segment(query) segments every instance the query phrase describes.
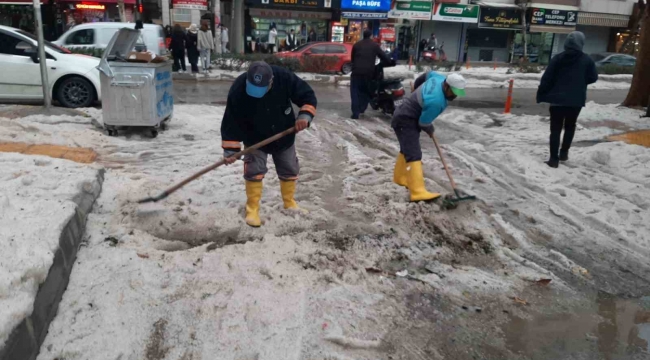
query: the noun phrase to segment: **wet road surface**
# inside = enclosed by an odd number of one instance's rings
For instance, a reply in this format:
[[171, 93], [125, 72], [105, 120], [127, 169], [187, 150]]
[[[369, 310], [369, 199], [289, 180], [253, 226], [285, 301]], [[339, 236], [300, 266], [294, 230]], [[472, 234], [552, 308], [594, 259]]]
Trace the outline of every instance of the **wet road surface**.
[[[175, 100], [177, 104], [204, 104], [225, 105], [228, 92], [232, 83], [223, 81], [206, 82], [186, 81], [174, 81]], [[466, 98], [454, 101], [451, 105], [459, 107], [491, 112], [498, 112], [503, 110], [508, 89], [477, 89], [468, 89]], [[332, 111], [341, 116], [346, 117], [350, 116], [350, 104], [349, 87], [345, 86], [323, 85], [312, 84], [318, 98], [319, 110], [325, 110]], [[537, 89], [514, 89], [513, 98], [512, 113], [517, 114], [542, 115], [548, 114], [548, 104], [536, 104], [536, 95]], [[621, 103], [627, 95], [628, 90], [589, 90], [587, 96], [589, 101], [593, 101], [600, 104]]]

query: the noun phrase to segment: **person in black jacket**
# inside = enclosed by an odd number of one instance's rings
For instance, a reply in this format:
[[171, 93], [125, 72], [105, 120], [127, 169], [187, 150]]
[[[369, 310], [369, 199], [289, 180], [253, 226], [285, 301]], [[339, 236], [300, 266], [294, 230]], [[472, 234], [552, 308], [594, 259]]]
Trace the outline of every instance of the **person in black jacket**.
[[178, 24], [176, 24], [173, 29], [172, 38], [170, 46], [174, 60], [174, 68], [181, 73], [186, 72], [185, 53], [185, 44], [186, 36], [184, 31], [182, 27]]
[[[559, 167], [559, 162], [568, 160], [568, 153], [574, 136], [577, 121], [581, 108], [585, 106], [587, 85], [594, 83], [598, 80], [598, 73], [594, 61], [587, 55], [582, 52], [585, 41], [585, 37], [582, 32], [574, 31], [568, 35], [564, 45], [565, 51], [553, 57], [542, 78], [537, 93], [537, 103], [550, 103], [551, 126], [550, 145], [550, 158], [546, 163], [551, 167], [555, 168]], [[561, 149], [560, 149], [560, 138], [563, 127], [565, 131]]]
[[198, 28], [196, 24], [191, 24], [187, 34], [186, 41], [187, 56], [191, 66], [191, 70], [193, 74], [198, 74], [199, 71], [198, 66], [199, 53], [198, 46]]
[[291, 28], [290, 33], [287, 37], [287, 42], [286, 40], [288, 50], [294, 50], [292, 49], [296, 48], [296, 36], [293, 28], [292, 30]]
[[367, 28], [363, 33], [363, 40], [357, 42], [353, 47], [351, 57], [353, 69], [351, 76], [350, 90], [352, 113], [352, 119], [358, 119], [360, 114], [364, 113], [371, 99], [374, 89], [375, 61], [378, 56], [381, 61], [389, 64], [393, 62], [388, 55], [382, 50], [380, 46], [371, 39], [372, 32]]
[[[237, 160], [234, 156], [240, 149], [240, 142], [249, 147], [289, 128], [295, 127], [296, 132], [306, 129], [311, 123], [316, 113], [317, 100], [314, 92], [308, 84], [293, 73], [281, 67], [271, 66], [264, 62], [253, 62], [245, 74], [240, 75], [233, 84], [229, 92], [226, 107], [221, 126], [222, 146], [224, 150], [224, 160], [229, 164]], [[299, 165], [294, 143], [296, 135], [290, 134], [244, 157], [244, 178], [246, 182], [247, 201], [246, 206], [246, 223], [250, 226], [257, 227], [261, 226], [259, 211], [262, 192], [262, 181], [267, 171], [267, 157], [271, 153], [280, 180], [284, 209], [299, 209], [294, 197], [299, 170]], [[300, 107], [297, 120], [294, 114], [292, 103]]]

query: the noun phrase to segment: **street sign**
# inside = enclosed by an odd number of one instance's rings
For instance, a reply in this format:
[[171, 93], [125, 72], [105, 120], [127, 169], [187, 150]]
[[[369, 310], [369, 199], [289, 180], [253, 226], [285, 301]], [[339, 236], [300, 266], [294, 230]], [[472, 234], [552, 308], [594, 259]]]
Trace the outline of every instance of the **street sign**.
[[532, 10], [531, 25], [544, 25], [559, 26], [574, 27], [577, 25], [578, 11], [570, 11], [550, 9], [538, 8], [533, 8]]
[[478, 23], [479, 11], [480, 7], [477, 5], [450, 4], [446, 3], [436, 3], [435, 6], [432, 20], [437, 21], [457, 22], [468, 23]]

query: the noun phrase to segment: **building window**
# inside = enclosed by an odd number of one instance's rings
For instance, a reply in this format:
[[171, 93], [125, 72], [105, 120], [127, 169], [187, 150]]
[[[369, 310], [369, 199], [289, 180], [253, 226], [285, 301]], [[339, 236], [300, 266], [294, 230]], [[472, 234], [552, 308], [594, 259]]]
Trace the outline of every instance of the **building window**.
[[191, 15], [191, 9], [178, 9], [174, 8], [173, 11], [173, 22], [190, 23], [191, 23], [192, 20]]

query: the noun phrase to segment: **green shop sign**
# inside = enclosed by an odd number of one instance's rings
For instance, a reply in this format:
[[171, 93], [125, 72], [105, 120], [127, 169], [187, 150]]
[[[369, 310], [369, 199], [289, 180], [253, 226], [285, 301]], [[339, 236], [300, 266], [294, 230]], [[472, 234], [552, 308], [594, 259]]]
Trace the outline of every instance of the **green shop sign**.
[[390, 18], [397, 18], [419, 20], [430, 20], [432, 11], [433, 3], [431, 0], [419, 0], [415, 1], [403, 0], [393, 0], [393, 4], [388, 16]]
[[477, 5], [464, 5], [458, 4], [436, 3], [433, 14], [432, 20], [437, 21], [459, 22], [466, 23], [477, 23], [478, 21], [480, 7]]

